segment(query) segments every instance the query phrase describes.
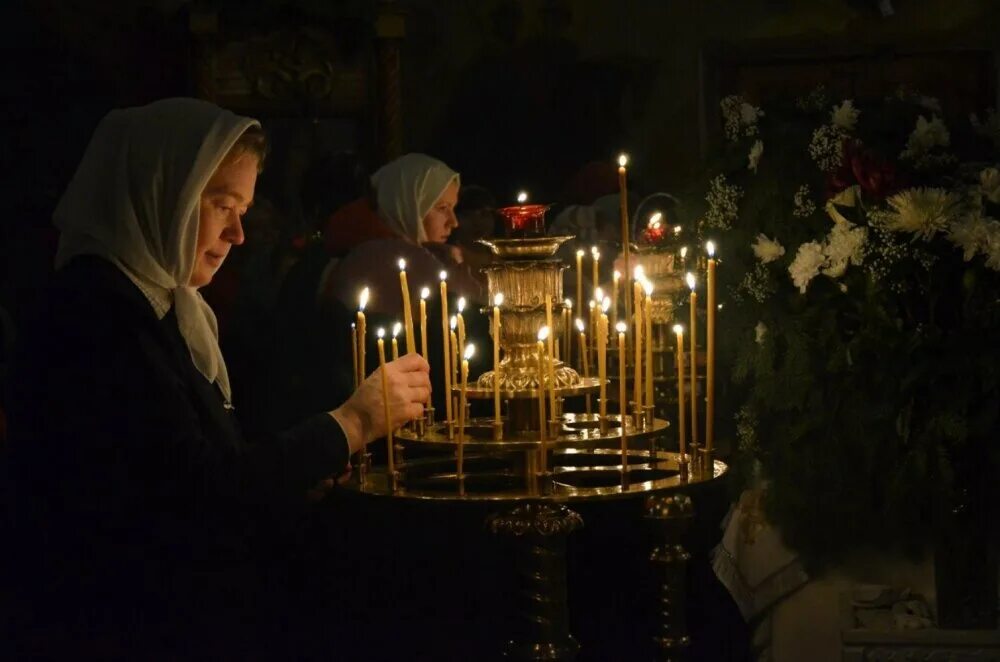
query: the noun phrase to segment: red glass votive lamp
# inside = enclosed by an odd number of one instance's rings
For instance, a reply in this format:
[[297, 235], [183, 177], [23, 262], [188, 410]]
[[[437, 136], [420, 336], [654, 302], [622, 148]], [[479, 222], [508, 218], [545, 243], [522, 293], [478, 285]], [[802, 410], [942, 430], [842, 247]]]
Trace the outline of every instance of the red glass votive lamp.
[[545, 213], [550, 205], [538, 204], [525, 204], [500, 208], [496, 210], [504, 219], [507, 236], [511, 238], [522, 238], [545, 236]]

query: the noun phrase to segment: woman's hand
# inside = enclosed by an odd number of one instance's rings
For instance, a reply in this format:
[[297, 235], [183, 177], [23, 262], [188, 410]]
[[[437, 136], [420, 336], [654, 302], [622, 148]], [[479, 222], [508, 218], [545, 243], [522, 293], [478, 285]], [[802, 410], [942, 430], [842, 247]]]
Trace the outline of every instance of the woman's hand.
[[[359, 451], [372, 441], [387, 435], [382, 384], [381, 368], [374, 371], [342, 406], [330, 413], [342, 426], [346, 434], [351, 453]], [[430, 398], [431, 388], [428, 363], [417, 354], [412, 353], [386, 364], [385, 371], [387, 380], [390, 423], [392, 430], [423, 415], [424, 405]]]

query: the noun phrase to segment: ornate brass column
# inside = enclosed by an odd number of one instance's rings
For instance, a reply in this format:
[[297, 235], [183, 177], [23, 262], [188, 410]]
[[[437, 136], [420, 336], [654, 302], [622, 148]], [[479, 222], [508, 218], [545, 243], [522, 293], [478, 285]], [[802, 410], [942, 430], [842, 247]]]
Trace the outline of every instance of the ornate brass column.
[[380, 155], [384, 161], [393, 160], [402, 154], [402, 121], [400, 44], [405, 35], [405, 17], [401, 9], [391, 0], [384, 0], [379, 3], [376, 26], [377, 45], [376, 49], [377, 65], [377, 98], [378, 116], [377, 137]]
[[653, 636], [657, 659], [665, 661], [684, 660], [690, 643], [686, 623], [686, 565], [691, 556], [679, 542], [693, 517], [693, 506], [690, 498], [682, 494], [662, 496], [650, 496], [645, 503], [645, 517], [652, 526], [654, 538], [657, 542], [649, 558], [654, 567], [654, 574], [660, 583], [660, 592], [658, 608], [658, 632]]
[[529, 503], [518, 506], [507, 512], [491, 515], [486, 522], [492, 534], [511, 536], [515, 551], [515, 561], [518, 578], [518, 612], [513, 637], [507, 643], [506, 656], [519, 660], [570, 660], [575, 658], [580, 646], [569, 630], [567, 594], [566, 541], [568, 534], [582, 527], [583, 521], [580, 515], [564, 506], [541, 503]]

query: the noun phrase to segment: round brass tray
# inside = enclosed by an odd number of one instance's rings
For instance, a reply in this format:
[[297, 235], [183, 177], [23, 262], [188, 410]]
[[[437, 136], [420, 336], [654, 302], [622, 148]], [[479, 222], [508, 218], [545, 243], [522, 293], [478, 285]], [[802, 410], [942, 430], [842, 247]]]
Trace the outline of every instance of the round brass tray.
[[[557, 397], [568, 397], [595, 393], [599, 390], [600, 379], [596, 377], [580, 377], [580, 382], [569, 386], [557, 386], [556, 391]], [[538, 388], [520, 388], [516, 390], [506, 389], [500, 389], [501, 399], [507, 400], [514, 399], [538, 399]], [[469, 384], [466, 390], [466, 398], [471, 399], [491, 399], [495, 396], [492, 388], [482, 388]], [[454, 395], [459, 395], [461, 388], [453, 385], [452, 391]], [[546, 398], [549, 390], [546, 386]]]
[[478, 242], [490, 248], [492, 254], [502, 259], [530, 259], [552, 257], [562, 244], [574, 238], [573, 236], [544, 236], [519, 239], [477, 239]]

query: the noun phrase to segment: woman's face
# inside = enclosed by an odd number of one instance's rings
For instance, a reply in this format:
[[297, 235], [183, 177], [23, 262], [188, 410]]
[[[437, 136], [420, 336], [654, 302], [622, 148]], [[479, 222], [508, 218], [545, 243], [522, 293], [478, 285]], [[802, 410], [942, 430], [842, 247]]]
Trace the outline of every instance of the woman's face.
[[227, 256], [231, 246], [244, 243], [244, 235], [241, 219], [252, 203], [257, 175], [258, 159], [249, 153], [236, 158], [224, 161], [210, 179], [201, 195], [199, 224], [195, 259], [189, 286], [199, 288], [209, 284]]
[[457, 181], [452, 181], [442, 193], [423, 220], [423, 227], [429, 243], [444, 243], [448, 238], [453, 230], [459, 225], [454, 212], [454, 208], [458, 200], [459, 185]]

